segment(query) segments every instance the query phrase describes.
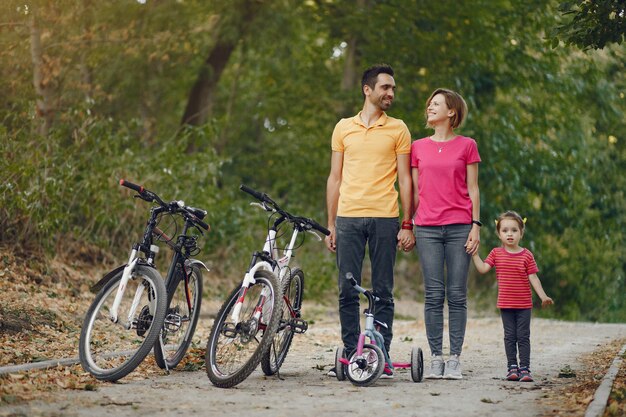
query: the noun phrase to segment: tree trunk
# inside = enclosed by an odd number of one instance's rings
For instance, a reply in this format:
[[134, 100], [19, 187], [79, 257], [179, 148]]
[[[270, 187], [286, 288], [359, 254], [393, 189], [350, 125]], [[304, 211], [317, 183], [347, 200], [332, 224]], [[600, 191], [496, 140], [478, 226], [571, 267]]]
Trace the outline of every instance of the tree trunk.
[[[360, 88], [360, 80], [357, 80], [358, 76], [357, 71], [357, 60], [356, 55], [357, 36], [353, 35], [348, 42], [346, 50], [343, 73], [341, 84], [341, 91], [346, 93], [351, 92], [356, 88]], [[341, 117], [349, 117], [352, 113], [352, 109], [350, 105], [351, 100], [344, 100], [339, 111]]]
[[[199, 71], [198, 76], [188, 96], [187, 104], [181, 121], [182, 125], [200, 126], [210, 119], [215, 100], [215, 89], [228, 62], [240, 39], [244, 38], [254, 19], [265, 2], [258, 0], [245, 0], [240, 2], [235, 2], [232, 6], [232, 12], [239, 14], [235, 20], [221, 19], [218, 29], [217, 41]], [[187, 149], [188, 154], [195, 151], [195, 144], [190, 143]], [[234, 27], [223, 28], [229, 21]]]
[[33, 85], [37, 95], [36, 104], [36, 113], [39, 119], [39, 125], [36, 131], [42, 136], [47, 136], [54, 117], [53, 96], [51, 89], [49, 85], [50, 81], [45, 79], [45, 71], [43, 59], [43, 51], [41, 41], [41, 34], [36, 22], [34, 14], [29, 21], [29, 25], [31, 45], [31, 57], [33, 68]]
[[200, 70], [196, 81], [190, 93], [185, 111], [183, 116], [182, 123], [196, 126], [204, 124], [208, 119], [212, 109], [214, 98], [213, 92], [230, 57], [235, 47], [234, 41], [218, 41]]

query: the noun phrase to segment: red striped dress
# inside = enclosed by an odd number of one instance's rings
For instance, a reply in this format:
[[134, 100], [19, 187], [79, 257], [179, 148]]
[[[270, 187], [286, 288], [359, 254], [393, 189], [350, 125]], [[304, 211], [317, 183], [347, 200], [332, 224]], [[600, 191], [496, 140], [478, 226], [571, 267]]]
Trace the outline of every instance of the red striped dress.
[[485, 262], [496, 269], [496, 276], [498, 283], [498, 292], [497, 307], [502, 308], [521, 309], [532, 308], [532, 295], [530, 282], [528, 278], [530, 275], [539, 272], [533, 255], [529, 250], [524, 248], [520, 253], [510, 253], [502, 247], [498, 247], [493, 249], [485, 260]]

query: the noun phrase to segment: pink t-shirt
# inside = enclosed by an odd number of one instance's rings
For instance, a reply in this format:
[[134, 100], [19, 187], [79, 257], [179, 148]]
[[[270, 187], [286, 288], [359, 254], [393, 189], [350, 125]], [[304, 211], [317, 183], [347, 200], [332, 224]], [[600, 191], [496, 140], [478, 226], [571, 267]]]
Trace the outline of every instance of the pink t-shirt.
[[417, 140], [411, 145], [411, 167], [419, 169], [418, 185], [419, 201], [418, 209], [413, 220], [417, 226], [439, 226], [453, 224], [470, 224], [472, 220], [472, 205], [467, 186], [467, 165], [477, 163], [481, 161], [475, 140], [471, 138], [462, 136], [457, 136], [446, 142], [435, 142], [428, 137]]

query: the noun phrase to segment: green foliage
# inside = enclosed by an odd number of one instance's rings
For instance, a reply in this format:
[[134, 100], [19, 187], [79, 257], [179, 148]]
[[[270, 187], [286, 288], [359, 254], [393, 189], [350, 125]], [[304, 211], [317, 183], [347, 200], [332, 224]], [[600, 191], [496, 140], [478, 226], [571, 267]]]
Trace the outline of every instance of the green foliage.
[[[45, 138], [34, 135], [36, 122], [28, 18], [18, 1], [0, 29], [0, 69], [0, 151], [0, 241], [59, 250], [67, 239], [94, 244], [121, 257], [141, 232], [147, 209], [116, 184], [120, 177], [142, 184], [169, 199], [208, 209], [211, 227], [201, 259], [211, 264], [214, 274], [234, 285], [247, 265], [250, 252], [259, 248], [268, 221], [264, 213], [249, 207], [250, 198], [237, 189], [241, 182], [269, 194], [289, 211], [325, 222], [325, 184], [329, 168], [331, 131], [339, 118], [358, 112], [363, 102], [358, 86], [361, 69], [375, 62], [388, 62], [396, 69], [397, 97], [390, 114], [405, 121], [416, 139], [431, 133], [424, 126], [424, 101], [435, 87], [450, 87], [463, 93], [471, 112], [460, 133], [476, 138], [483, 161], [480, 167], [483, 255], [497, 243], [492, 220], [502, 211], [513, 208], [529, 219], [523, 243], [535, 253], [545, 291], [556, 300], [555, 307], [540, 314], [576, 320], [626, 321], [625, 230], [626, 149], [625, 48], [617, 42], [586, 54], [569, 47], [548, 49], [546, 29], [564, 24], [555, 1], [468, 0], [436, 3], [423, 0], [347, 1], [260, 1], [246, 33], [239, 41], [218, 84], [210, 122], [200, 128], [179, 128], [188, 92], [222, 29], [227, 33], [240, 17], [236, 3], [193, 1], [178, 2], [30, 3], [42, 30], [44, 72], [56, 102], [53, 130]], [[295, 260], [307, 273], [307, 298], [336, 298], [336, 269], [333, 255], [310, 237]], [[398, 298], [415, 295], [421, 281], [417, 256], [401, 254], [397, 267]], [[472, 294], [494, 294], [494, 276], [490, 274], [472, 285]], [[354, 87], [340, 87], [350, 69], [349, 48], [356, 44]], [[581, 2], [601, 6], [615, 2]]]
[[550, 34], [552, 46], [556, 48], [561, 40], [568, 45], [574, 45], [584, 50], [591, 49], [602, 49], [607, 45], [613, 43], [619, 44], [624, 41], [624, 37], [626, 33], [626, 3], [622, 0], [579, 0], [562, 2], [559, 6], [559, 11], [563, 16], [564, 22], [553, 29]]
[[2, 241], [26, 246], [39, 245], [51, 250], [62, 251], [66, 239], [95, 243], [118, 255], [126, 253], [130, 243], [139, 237], [147, 217], [148, 207], [143, 203], [134, 203], [128, 192], [122, 192], [117, 182], [122, 178], [144, 185], [167, 199], [183, 199], [190, 205], [209, 208], [219, 198], [214, 180], [219, 176], [220, 162], [209, 153], [190, 155], [184, 153], [185, 145], [197, 132], [190, 131], [148, 148], [136, 139], [137, 124], [130, 120], [129, 125], [116, 126], [106, 121], [90, 121], [82, 125], [83, 130], [70, 132], [55, 129], [46, 139], [31, 140], [25, 131], [2, 134], [1, 149], [6, 158], [2, 158], [0, 194], [2, 198]]

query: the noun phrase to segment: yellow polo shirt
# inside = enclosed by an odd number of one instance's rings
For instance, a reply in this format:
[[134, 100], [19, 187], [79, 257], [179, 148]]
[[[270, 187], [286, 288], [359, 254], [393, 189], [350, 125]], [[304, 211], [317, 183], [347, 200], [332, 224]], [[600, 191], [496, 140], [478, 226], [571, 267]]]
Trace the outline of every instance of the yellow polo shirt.
[[332, 150], [343, 153], [343, 168], [337, 216], [346, 217], [377, 217], [390, 218], [399, 216], [398, 193], [394, 186], [397, 178], [397, 155], [410, 154], [410, 132], [402, 120], [389, 117], [384, 112], [377, 121], [368, 128], [363, 123], [359, 114], [353, 117], [340, 120], [335, 127], [332, 137]]

